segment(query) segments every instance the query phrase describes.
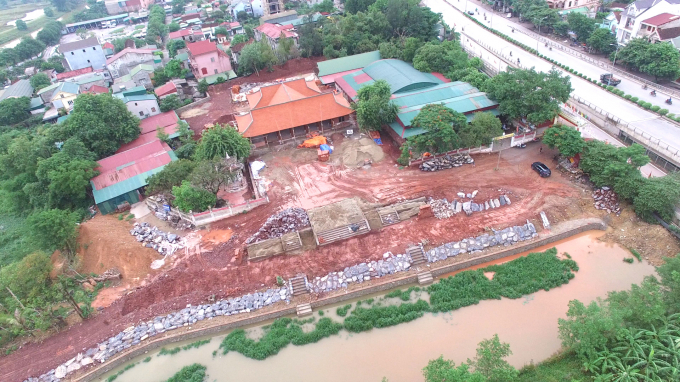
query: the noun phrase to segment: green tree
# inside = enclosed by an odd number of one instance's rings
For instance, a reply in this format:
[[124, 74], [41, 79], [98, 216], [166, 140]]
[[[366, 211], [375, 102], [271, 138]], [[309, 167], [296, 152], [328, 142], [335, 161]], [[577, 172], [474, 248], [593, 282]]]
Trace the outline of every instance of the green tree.
[[50, 17], [54, 17], [54, 12], [52, 8], [50, 7], [46, 7], [45, 6], [44, 11], [45, 16]]
[[630, 69], [634, 69], [638, 70], [647, 63], [645, 59], [648, 55], [647, 52], [651, 45], [648, 40], [641, 38], [633, 38], [625, 46], [619, 49], [618, 53], [611, 53], [609, 59], [613, 61], [615, 56], [617, 62], [625, 66]]
[[229, 36], [229, 34], [226, 28], [221, 26], [215, 29], [215, 35], [220, 35]]
[[10, 66], [16, 64], [20, 59], [16, 50], [11, 48], [6, 48], [4, 49], [0, 49], [0, 63], [4, 66]]
[[217, 158], [225, 158], [227, 154], [231, 157], [235, 157], [242, 161], [250, 155], [250, 143], [248, 139], [243, 137], [237, 130], [229, 126], [224, 126], [217, 124], [214, 127], [204, 131], [203, 135], [197, 146], [195, 156], [197, 160], [211, 160]]
[[239, 59], [238, 71], [240, 76], [255, 73], [259, 76], [259, 71], [265, 68], [271, 68], [276, 61], [276, 57], [270, 45], [264, 41], [259, 42], [254, 42], [243, 47]]
[[176, 94], [172, 94], [160, 100], [160, 108], [161, 112], [165, 112], [176, 109], [183, 106], [183, 103]]
[[423, 373], [426, 382], [486, 382], [487, 380], [481, 373], [471, 372], [469, 364], [463, 363], [457, 367], [453, 361], [443, 359], [441, 355], [438, 359], [430, 360], [427, 366], [423, 369]]
[[14, 50], [18, 58], [24, 60], [29, 59], [40, 54], [44, 50], [46, 46], [41, 41], [36, 40], [29, 36], [24, 36], [21, 40], [19, 44], [14, 48]]
[[247, 42], [248, 41], [248, 37], [244, 34], [237, 34], [232, 38], [231, 42], [231, 46], [234, 46], [238, 44]]
[[[622, 147], [618, 148], [600, 141], [593, 140], [585, 142], [583, 153], [579, 164], [581, 169], [590, 176], [590, 180], [598, 187], [607, 186], [612, 186], [617, 193], [621, 193], [616, 185], [621, 183], [622, 180], [629, 179], [634, 179], [641, 176], [639, 170], [640, 167], [648, 163], [649, 159], [645, 153], [645, 149], [642, 145], [634, 144], [628, 147]], [[626, 193], [632, 199], [634, 194]]]
[[148, 178], [147, 192], [149, 195], [158, 193], [171, 192], [173, 187], [181, 186], [182, 181], [189, 180], [192, 173], [196, 166], [196, 162], [185, 159], [182, 159], [170, 162], [159, 172]]
[[201, 79], [198, 84], [198, 91], [202, 93], [206, 93], [208, 89], [209, 85], [206, 79]]
[[566, 36], [568, 33], [569, 29], [569, 25], [566, 21], [561, 21], [554, 24], [553, 29], [554, 31], [557, 35], [562, 36]]
[[20, 30], [27, 30], [28, 28], [27, 23], [22, 20], [16, 20], [15, 24], [17, 29]]
[[95, 95], [91, 94], [80, 94], [74, 103], [74, 108], [69, 117], [62, 125], [64, 139], [75, 137], [82, 141], [89, 150], [96, 154], [97, 159], [112, 155], [122, 144], [127, 143], [137, 138], [140, 133], [139, 120], [129, 112], [123, 101], [108, 94]]
[[172, 59], [173, 58], [177, 55], [177, 51], [186, 47], [186, 45], [185, 41], [181, 40], [171, 40], [167, 42], [166, 47], [168, 49], [169, 55]]
[[454, 81], [459, 81], [466, 82], [478, 89], [484, 89], [489, 78], [486, 74], [482, 72], [478, 69], [473, 67], [467, 67], [467, 68], [454, 71], [446, 74], [446, 77]]
[[[314, 25], [314, 23], [309, 22], [309, 17], [305, 15], [303, 19], [304, 23], [299, 28], [299, 48], [303, 57], [318, 56], [322, 54], [324, 49], [324, 45], [323, 36], [321, 30]], [[238, 35], [233, 39], [237, 39]], [[232, 40], [232, 45], [234, 44]], [[245, 37], [246, 41], [247, 37]]]
[[467, 124], [467, 119], [464, 115], [453, 110], [441, 104], [429, 104], [422, 108], [416, 117], [412, 120], [411, 125], [414, 127], [424, 128], [425, 133], [408, 138], [409, 145], [413, 146], [417, 152], [422, 153], [426, 152], [435, 153], [441, 153], [453, 150], [461, 147], [461, 140], [457, 132]]
[[182, 14], [184, 13], [184, 9], [185, 1], [183, 0], [172, 0], [171, 4], [172, 6], [172, 13], [175, 14]]
[[82, 27], [80, 27], [75, 32], [78, 37], [82, 40], [86, 39], [88, 35], [88, 31], [86, 28]]
[[617, 43], [616, 38], [610, 30], [606, 28], [598, 28], [593, 32], [587, 40], [588, 45], [595, 50], [604, 54], [609, 54], [616, 50], [616, 45]]
[[174, 21], [168, 25], [168, 31], [171, 32], [175, 32], [179, 30], [180, 30], [180, 25]]
[[46, 291], [46, 287], [49, 283], [50, 279], [49, 275], [52, 268], [52, 264], [48, 255], [43, 252], [35, 252], [26, 256], [21, 260], [6, 267], [3, 267], [0, 271], [0, 287], [5, 294], [7, 287], [16, 295], [19, 300], [24, 300], [36, 298], [40, 298]]
[[172, 189], [172, 194], [175, 198], [173, 204], [182, 211], [187, 212], [191, 211], [196, 212], [202, 212], [215, 205], [216, 201], [216, 195], [206, 190], [200, 189], [192, 186], [189, 181], [183, 181], [180, 187], [174, 186]]
[[161, 67], [159, 67], [154, 69], [153, 76], [153, 82], [156, 87], [160, 86], [166, 83], [171, 79], [167, 74], [165, 68]]
[[417, 50], [413, 60], [413, 66], [418, 70], [424, 72], [431, 72], [446, 73], [467, 67], [468, 58], [466, 53], [461, 49], [459, 43], [455, 41], [446, 41], [440, 44], [431, 42], [424, 45]]
[[543, 2], [542, 5], [534, 5], [530, 7], [528, 13], [527, 11], [526, 18], [535, 26], [541, 28], [545, 31], [553, 27], [562, 20], [558, 12], [558, 9], [548, 7], [547, 3]]
[[383, 80], [379, 80], [370, 85], [360, 88], [357, 94], [357, 101], [351, 105], [356, 112], [359, 127], [365, 131], [374, 131], [378, 130], [385, 124], [393, 122], [396, 118], [398, 107], [390, 100], [391, 94], [390, 84]]
[[29, 228], [29, 234], [32, 241], [45, 251], [52, 251], [56, 249], [66, 250], [69, 254], [74, 255], [76, 250], [76, 245], [78, 234], [77, 224], [79, 220], [77, 213], [65, 210], [52, 209], [33, 213], [27, 218], [27, 225]]
[[198, 163], [192, 173], [190, 178], [191, 184], [197, 187], [211, 192], [216, 195], [219, 191], [221, 187], [229, 184], [237, 177], [237, 173], [232, 172], [229, 165], [223, 159], [214, 159], [212, 160], [204, 160]]
[[490, 144], [493, 138], [503, 135], [502, 124], [500, 120], [496, 116], [489, 112], [479, 112], [474, 114], [473, 118], [470, 124], [467, 123], [460, 127], [458, 134], [460, 137], [462, 147], [475, 147]]
[[344, 4], [345, 6], [345, 11], [351, 14], [355, 14], [359, 12], [366, 12], [369, 6], [375, 2], [375, 0], [346, 0]]
[[0, 102], [0, 125], [13, 125], [25, 120], [30, 117], [30, 99], [27, 97], [22, 97], [18, 98], [7, 98], [1, 101]]
[[513, 367], [504, 359], [513, 354], [508, 343], [501, 343], [496, 333], [493, 338], [484, 340], [478, 345], [476, 357], [472, 360], [468, 359], [467, 363], [474, 367], [476, 373], [480, 373], [490, 382], [504, 382], [514, 380], [517, 376], [517, 370]]
[[669, 313], [674, 314], [680, 312], [680, 256], [673, 257], [665, 258], [664, 257], [665, 263], [657, 268], [657, 273], [659, 274], [662, 294]]
[[634, 206], [636, 214], [643, 219], [649, 222], [655, 222], [654, 213], [666, 221], [671, 221], [675, 215], [674, 208], [680, 201], [680, 178], [674, 174], [658, 178], [646, 179], [639, 190], [637, 195], [634, 199]]
[[651, 44], [646, 51], [642, 61], [644, 62], [640, 67], [641, 71], [655, 77], [655, 81], [661, 79], [674, 80], [680, 77], [680, 52], [669, 42], [658, 42], [660, 43]]
[[51, 0], [52, 3], [58, 11], [62, 12], [66, 12], [70, 10], [69, 4], [68, 0]]
[[563, 76], [558, 70], [553, 70], [548, 73], [538, 72], [533, 68], [529, 69], [520, 69], [508, 68], [508, 72], [502, 72], [489, 80], [486, 84], [486, 91], [491, 98], [499, 102], [501, 113], [513, 119], [526, 117], [530, 123], [541, 123], [553, 119], [559, 112], [559, 104], [568, 101], [572, 88], [569, 76]]
[[[49, 22], [36, 34], [36, 39], [46, 45], [56, 45], [59, 43], [61, 36], [61, 31], [63, 28], [63, 24], [58, 21], [54, 20]], [[53, 56], [49, 58], [56, 57], [60, 57], [58, 56]]]
[[295, 46], [295, 41], [291, 38], [286, 38], [282, 32], [279, 41], [278, 46], [275, 53], [278, 58], [278, 61], [281, 65], [291, 58], [295, 58], [297, 54], [297, 50]]
[[570, 12], [567, 17], [567, 21], [569, 25], [570, 30], [577, 34], [578, 40], [582, 42], [586, 42], [590, 36], [596, 29], [596, 24], [594, 20], [583, 14], [575, 12]]
[[573, 157], [582, 152], [585, 142], [579, 131], [571, 127], [563, 125], [555, 125], [545, 131], [542, 142], [552, 149], [557, 147], [561, 154], [568, 157]]
[[36, 92], [37, 91], [52, 84], [49, 77], [44, 73], [37, 73], [30, 78], [30, 83], [33, 88]]

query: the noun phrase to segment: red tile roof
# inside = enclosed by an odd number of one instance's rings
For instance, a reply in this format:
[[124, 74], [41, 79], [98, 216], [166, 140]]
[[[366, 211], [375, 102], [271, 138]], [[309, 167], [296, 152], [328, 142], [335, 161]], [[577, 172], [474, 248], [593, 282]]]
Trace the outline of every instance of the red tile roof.
[[110, 42], [106, 42], [101, 46], [105, 49], [115, 49], [115, 46]]
[[346, 99], [339, 93], [323, 93], [309, 87], [310, 85], [302, 79], [282, 84], [278, 84], [263, 88], [258, 92], [248, 96], [249, 103], [256, 106], [247, 114], [235, 116], [239, 131], [245, 137], [254, 137], [283, 130], [349, 115], [353, 112]]
[[94, 85], [82, 93], [98, 94], [109, 93], [109, 89], [106, 87], [98, 85]]
[[291, 24], [281, 26], [281, 25], [265, 23], [255, 28], [257, 30], [267, 35], [272, 39], [278, 39], [281, 35], [282, 32], [285, 37], [294, 37], [298, 35], [291, 30], [294, 28]]
[[123, 56], [128, 53], [151, 54], [157, 50], [151, 49], [144, 49], [130, 48], [126, 48], [107, 59], [106, 63], [108, 65], [114, 62]]
[[168, 37], [171, 39], [181, 38], [182, 37], [192, 35], [202, 35], [202, 31], [196, 31], [189, 29], [183, 29], [178, 31], [169, 33]]
[[177, 125], [179, 119], [175, 111], [171, 110], [157, 115], [146, 118], [140, 121], [141, 134], [144, 134], [152, 132], [155, 133], [158, 127], [166, 127], [174, 125]]
[[203, 40], [198, 42], [187, 44], [187, 47], [192, 56], [196, 56], [216, 51], [218, 50], [216, 43], [207, 40]]
[[680, 18], [680, 16], [671, 14], [669, 13], [663, 13], [658, 15], [642, 21], [642, 23], [653, 26], [658, 26]]
[[169, 155], [170, 147], [157, 138], [149, 142], [98, 161], [99, 167], [96, 169], [101, 173], [91, 180], [96, 191], [100, 190], [138, 175], [170, 163], [172, 159]]
[[70, 71], [61, 73], [58, 73], [56, 77], [57, 80], [61, 80], [78, 76], [84, 74], [89, 73], [93, 71], [93, 67], [86, 67], [88, 68], [84, 68]]
[[175, 93], [177, 93], [177, 88], [174, 82], [170, 81], [165, 84], [159, 87], [154, 90], [155, 94], [159, 97], [163, 97], [163, 96]]
[[223, 26], [228, 29], [234, 29], [239, 27], [242, 25], [237, 21], [233, 22], [224, 22], [219, 25], [222, 26]]

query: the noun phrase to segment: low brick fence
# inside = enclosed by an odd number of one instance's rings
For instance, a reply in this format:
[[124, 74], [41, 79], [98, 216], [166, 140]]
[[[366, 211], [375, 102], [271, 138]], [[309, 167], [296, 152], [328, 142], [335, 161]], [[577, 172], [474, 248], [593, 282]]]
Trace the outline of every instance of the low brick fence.
[[176, 109], [175, 110], [175, 111], [181, 118], [181, 113], [199, 106], [211, 101], [211, 97], [209, 93], [207, 91], [206, 93], [206, 97], [197, 101], [193, 102], [189, 104]]
[[[233, 329], [291, 315], [296, 313], [296, 307], [292, 304], [287, 306], [281, 303], [281, 308], [275, 311], [257, 314], [230, 322], [199, 329], [193, 329], [165, 337], [152, 340], [130, 349], [130, 351], [121, 353], [108, 361], [103, 365], [73, 379], [77, 381], [91, 381], [143, 354], [169, 344], [192, 339], [219, 334], [226, 330]], [[551, 232], [542, 237], [485, 255], [457, 263], [439, 266], [435, 263], [430, 263], [430, 270], [433, 276], [439, 276], [488, 262], [508, 257], [559, 241], [584, 232], [594, 230], [606, 230], [606, 223], [597, 217], [564, 222], [553, 227]], [[371, 286], [353, 291], [339, 290], [331, 296], [323, 297], [311, 302], [313, 309], [340, 303], [367, 295], [385, 291], [404, 286], [417, 283], [417, 275], [415, 271], [408, 271], [404, 276], [394, 279], [384, 281]]]

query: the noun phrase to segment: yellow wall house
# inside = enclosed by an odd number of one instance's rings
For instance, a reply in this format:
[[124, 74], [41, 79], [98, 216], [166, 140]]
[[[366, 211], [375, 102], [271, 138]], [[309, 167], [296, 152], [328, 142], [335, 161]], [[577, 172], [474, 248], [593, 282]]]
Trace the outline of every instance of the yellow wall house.
[[73, 109], [73, 105], [75, 100], [79, 93], [79, 88], [78, 84], [71, 82], [62, 82], [54, 91], [51, 100], [51, 102], [56, 109], [65, 108], [69, 113]]

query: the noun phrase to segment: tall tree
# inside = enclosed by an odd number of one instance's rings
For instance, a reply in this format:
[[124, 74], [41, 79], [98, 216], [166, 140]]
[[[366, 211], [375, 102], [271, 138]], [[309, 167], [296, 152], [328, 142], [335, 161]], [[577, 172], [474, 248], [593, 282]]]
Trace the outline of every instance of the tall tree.
[[680, 52], [669, 42], [658, 42], [660, 43], [651, 44], [646, 51], [643, 60], [644, 64], [639, 68], [644, 72], [655, 77], [656, 82], [660, 79], [674, 80], [680, 77]]
[[47, 74], [43, 73], [37, 73], [30, 78], [30, 83], [36, 92], [37, 91], [41, 89], [50, 85], [51, 81]]
[[442, 43], [437, 43], [431, 42], [424, 45], [416, 51], [413, 61], [413, 66], [418, 70], [424, 72], [437, 72], [445, 74], [451, 71], [467, 68], [468, 56], [461, 48], [457, 41], [446, 41]]
[[468, 359], [467, 363], [474, 367], [475, 372], [482, 374], [490, 382], [502, 382], [514, 380], [518, 374], [517, 370], [513, 367], [504, 359], [513, 354], [508, 343], [501, 343], [497, 334], [490, 339], [484, 340], [478, 345], [476, 357], [472, 360]]
[[17, 29], [23, 31], [23, 30], [27, 30], [28, 28], [27, 24], [23, 20], [19, 19], [21, 20], [16, 20], [15, 25]]
[[51, 209], [38, 212], [32, 214], [28, 217], [27, 222], [30, 232], [31, 238], [41, 248], [47, 251], [51, 251], [57, 249], [64, 249], [70, 253], [75, 255], [78, 232], [77, 225], [79, 219], [77, 213], [65, 210]]
[[431, 153], [441, 153], [457, 149], [461, 147], [461, 140], [458, 133], [467, 123], [467, 119], [464, 115], [453, 110], [441, 104], [428, 104], [422, 108], [416, 117], [412, 120], [411, 126], [422, 128], [426, 131], [422, 134], [411, 137], [408, 140], [410, 145], [413, 146], [418, 153], [430, 152]]
[[486, 90], [489, 96], [500, 103], [500, 112], [513, 119], [525, 117], [531, 123], [541, 123], [552, 119], [559, 113], [559, 104], [567, 101], [572, 90], [569, 76], [563, 76], [558, 70], [553, 70], [548, 73], [538, 72], [533, 68], [529, 69], [519, 69], [509, 68], [508, 72], [502, 72], [489, 80], [486, 84]]
[[500, 120], [496, 116], [489, 112], [474, 113], [473, 119], [470, 124], [465, 124], [460, 127], [459, 134], [461, 139], [462, 147], [475, 147], [490, 144], [493, 138], [503, 135], [502, 124]]
[[235, 129], [230, 126], [223, 126], [218, 124], [204, 132], [202, 137], [198, 144], [195, 155], [197, 160], [201, 160], [224, 159], [227, 154], [231, 157], [235, 157], [242, 161], [246, 159], [250, 153], [250, 142], [245, 138]]
[[596, 51], [601, 53], [608, 54], [616, 50], [616, 45], [617, 43], [616, 38], [612, 32], [608, 29], [604, 28], [598, 28], [593, 32], [587, 40], [587, 44]]
[[647, 51], [651, 45], [649, 41], [643, 38], [633, 38], [625, 46], [619, 49], [617, 54], [611, 53], [609, 59], [613, 61], [615, 56], [617, 62], [623, 64], [630, 69], [639, 69], [646, 64], [645, 57], [647, 57]]
[[256, 42], [246, 45], [241, 51], [238, 69], [239, 75], [245, 75], [255, 72], [259, 77], [259, 71], [265, 68], [271, 68], [276, 62], [276, 57], [270, 45], [264, 41]]
[[575, 12], [570, 12], [567, 18], [567, 21], [571, 30], [578, 36], [578, 40], [585, 43], [596, 28], [596, 24], [594, 20], [590, 18], [583, 14]]
[[215, 205], [216, 201], [216, 196], [211, 192], [192, 186], [189, 181], [183, 181], [180, 187], [174, 186], [172, 189], [172, 194], [175, 198], [173, 204], [182, 211], [187, 212], [191, 211], [194, 212], [202, 212]]
[[75, 137], [82, 141], [89, 150], [96, 154], [97, 158], [102, 158], [113, 154], [122, 144], [127, 143], [137, 138], [140, 134], [139, 119], [131, 114], [122, 100], [115, 98], [108, 94], [95, 95], [91, 94], [82, 94], [75, 100], [74, 108], [69, 117], [62, 125], [64, 139]]
[[230, 183], [237, 177], [237, 173], [231, 172], [229, 164], [223, 159], [215, 159], [213, 160], [205, 160], [198, 163], [191, 175], [190, 180], [192, 184], [197, 187], [211, 192], [216, 195], [217, 195], [221, 187]]
[[0, 102], [0, 125], [12, 125], [20, 122], [30, 117], [30, 99], [27, 97], [22, 97], [18, 98], [7, 98], [1, 101]]
[[184, 159], [170, 162], [159, 172], [148, 178], [148, 183], [147, 192], [150, 194], [154, 194], [164, 192], [170, 192], [174, 186], [181, 186], [183, 180], [189, 180], [191, 174], [196, 167], [196, 162]]
[[575, 129], [571, 127], [563, 125], [554, 125], [554, 126], [546, 130], [543, 137], [543, 143], [551, 148], [557, 148], [561, 154], [567, 157], [573, 157], [582, 152], [585, 142], [581, 136], [581, 133]]
[[385, 80], [379, 80], [370, 85], [360, 88], [357, 94], [357, 101], [352, 104], [352, 108], [357, 112], [357, 120], [361, 129], [365, 131], [370, 131], [379, 130], [385, 124], [389, 124], [395, 120], [397, 113], [397, 106], [390, 100], [391, 94], [390, 86]]
[[666, 221], [671, 221], [675, 215], [675, 207], [680, 201], [680, 178], [675, 174], [657, 178], [647, 179], [639, 190], [637, 195], [634, 200], [634, 206], [636, 214], [648, 222], [656, 222], [653, 215], [657, 215]]

